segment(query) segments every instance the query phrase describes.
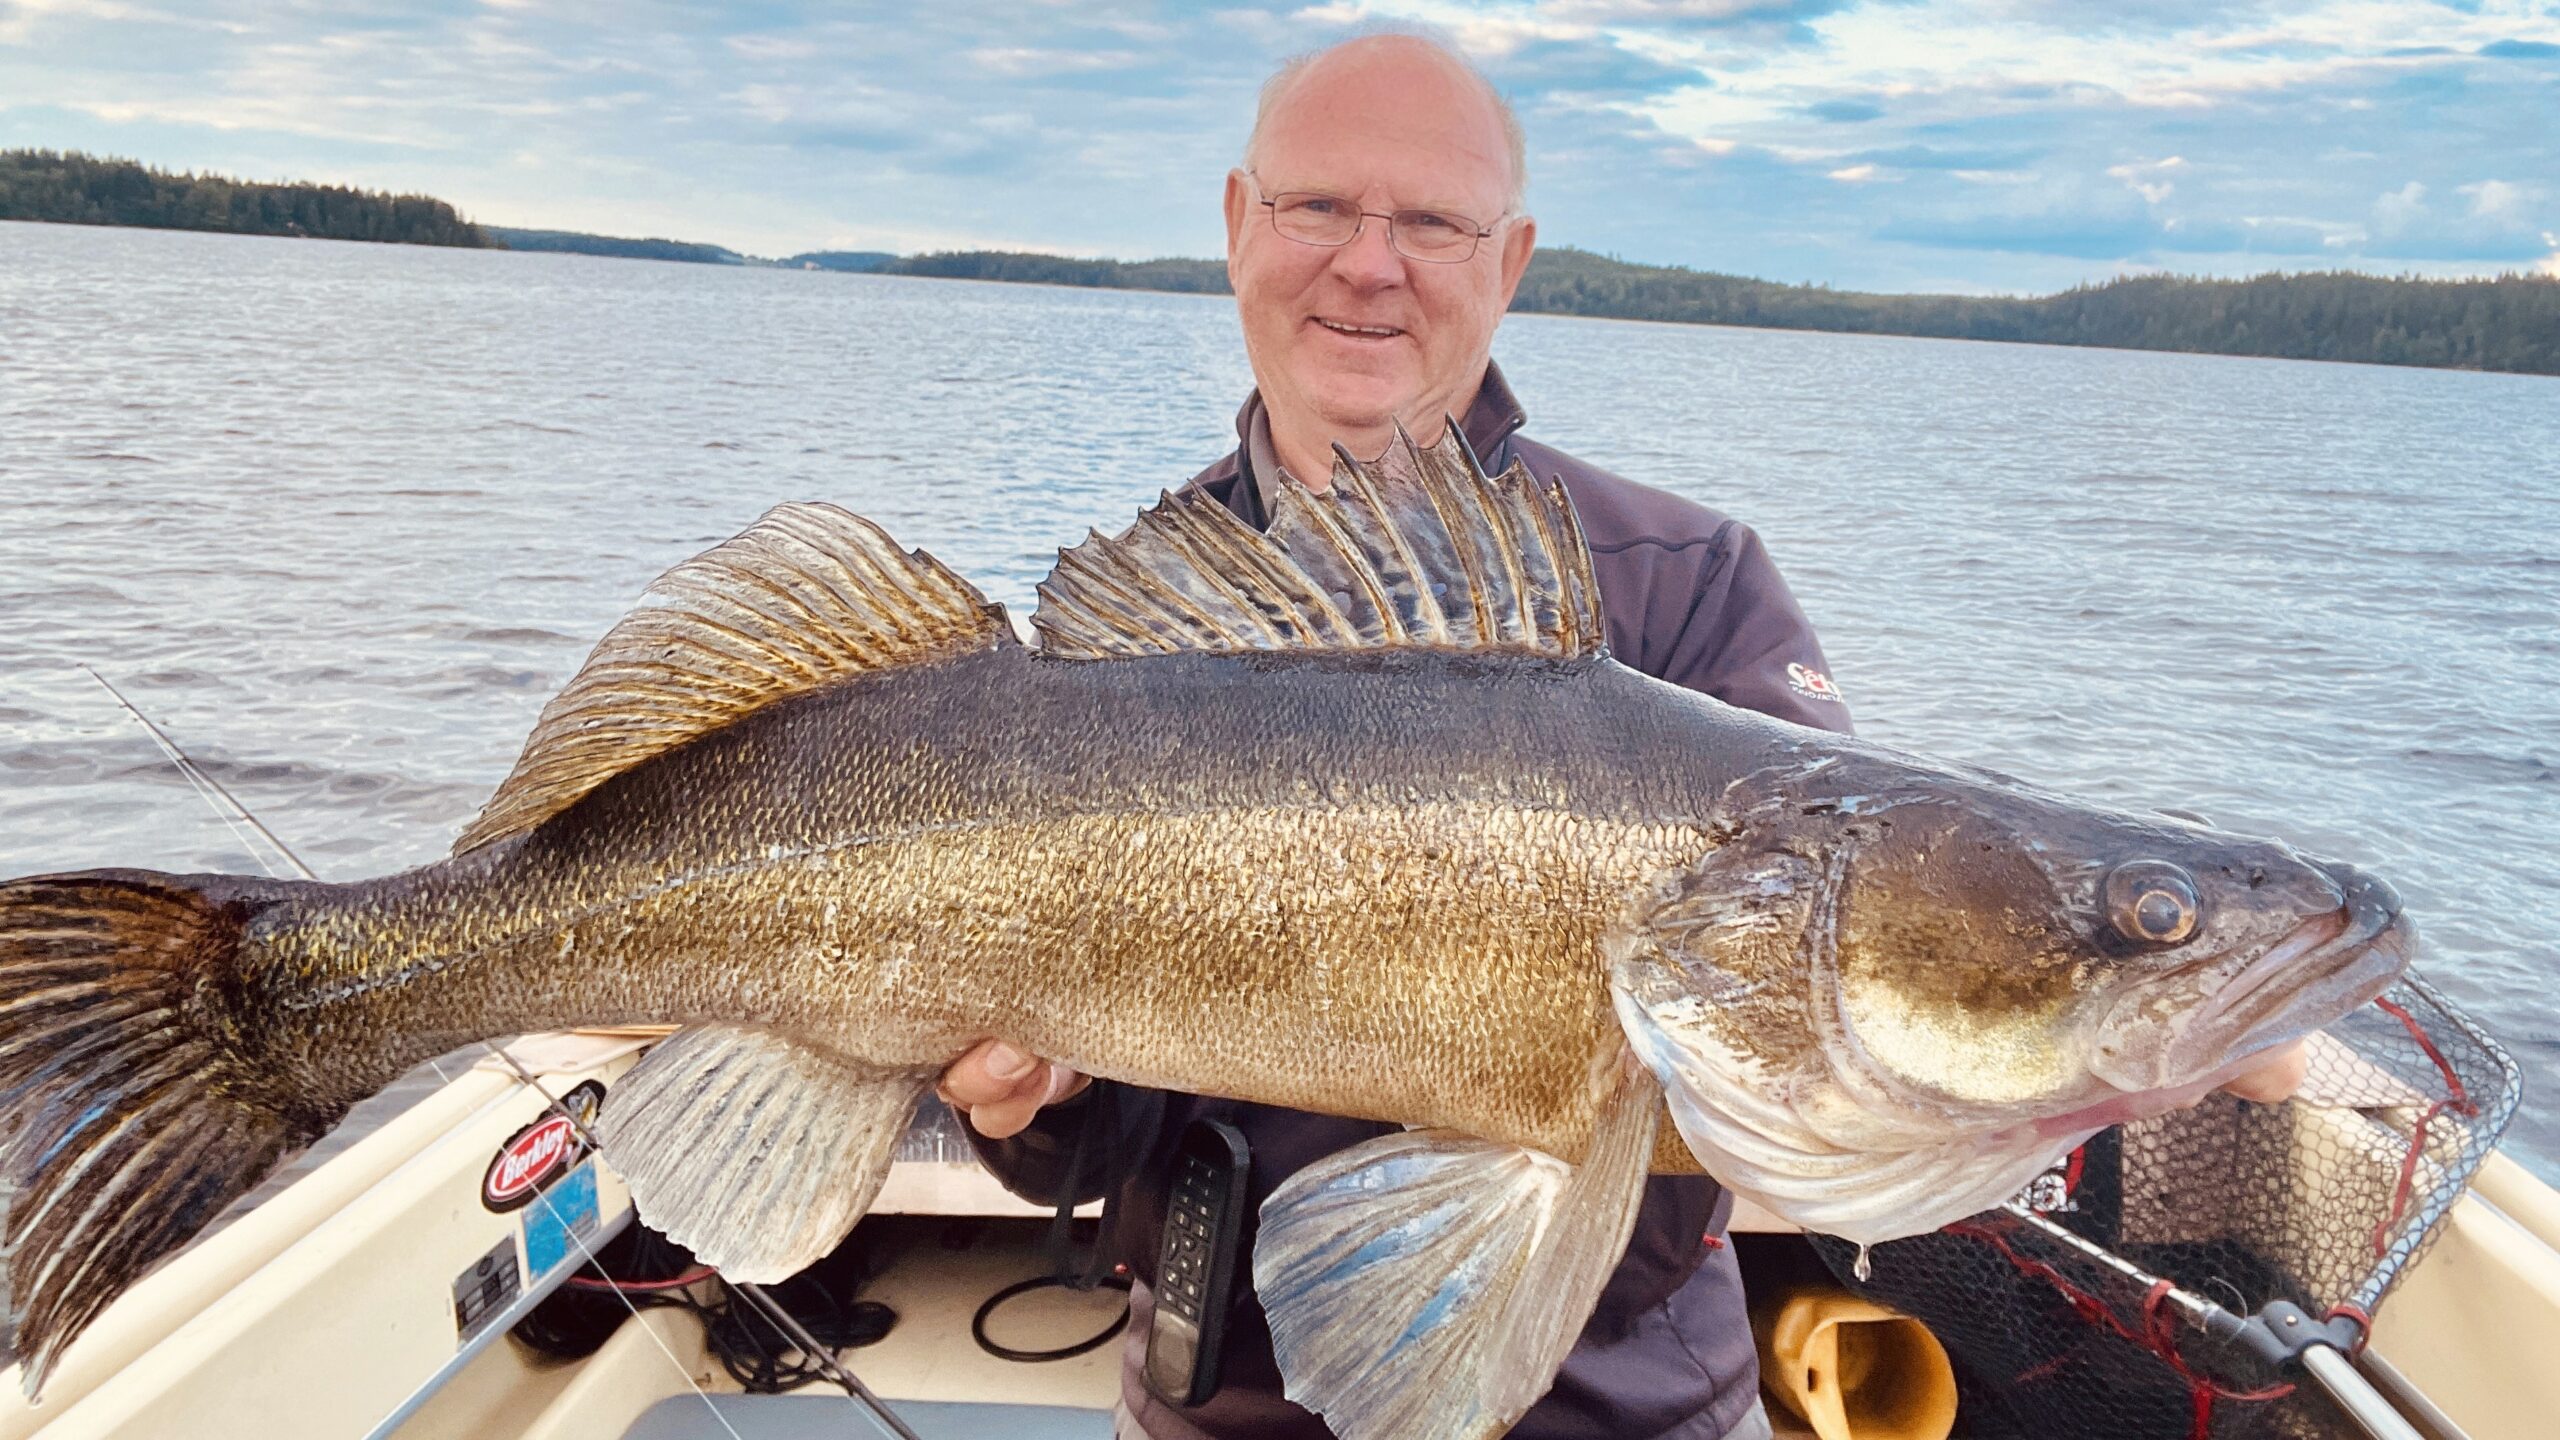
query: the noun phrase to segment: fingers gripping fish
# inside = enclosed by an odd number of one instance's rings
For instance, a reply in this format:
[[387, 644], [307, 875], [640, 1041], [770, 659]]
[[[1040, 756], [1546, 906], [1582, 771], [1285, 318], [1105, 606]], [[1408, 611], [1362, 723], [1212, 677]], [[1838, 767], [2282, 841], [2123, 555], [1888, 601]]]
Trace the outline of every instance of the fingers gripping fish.
[[483, 1037], [602, 1023], [681, 1023], [608, 1097], [601, 1142], [648, 1220], [738, 1280], [776, 1281], [831, 1250], [873, 1200], [918, 1093], [962, 1049], [994, 1033], [1100, 1077], [1409, 1125], [1298, 1174], [1266, 1206], [1254, 1268], [1290, 1393], [1351, 1437], [1495, 1434], [1547, 1389], [1625, 1243], [1647, 1172], [1704, 1170], [1787, 1218], [1863, 1242], [1920, 1232], [1995, 1203], [2096, 1128], [2179, 1104], [2373, 995], [2406, 965], [2412, 934], [2384, 886], [2273, 843], [2109, 811], [1731, 708], [1612, 663], [1586, 547], [1562, 488], [1403, 440], [1381, 463], [1339, 467], [1326, 494], [1290, 489], [1265, 535], [1191, 492], [1066, 552], [1041, 588], [1032, 647], [957, 574], [837, 508], [794, 504], [663, 577], [544, 712], [516, 767], [444, 863], [348, 885], [102, 870], [0, 883], [0, 1065], [11, 1299], [29, 1392], [108, 1302], [287, 1156], [418, 1060]]

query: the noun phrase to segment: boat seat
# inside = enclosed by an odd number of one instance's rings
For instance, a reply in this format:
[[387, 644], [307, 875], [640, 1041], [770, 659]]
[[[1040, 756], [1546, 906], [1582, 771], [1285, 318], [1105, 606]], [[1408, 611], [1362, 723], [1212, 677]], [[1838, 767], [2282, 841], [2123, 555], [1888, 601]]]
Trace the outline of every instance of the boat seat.
[[[883, 1433], [862, 1409], [837, 1392], [814, 1392], [790, 1395], [719, 1395], [708, 1398], [720, 1415], [715, 1421], [701, 1397], [667, 1397], [642, 1413], [624, 1435], [624, 1440], [726, 1440], [732, 1432], [742, 1440], [844, 1440], [847, 1436]], [[1110, 1412], [1061, 1406], [893, 1400], [890, 1407], [924, 1440], [1111, 1440], [1113, 1426]]]

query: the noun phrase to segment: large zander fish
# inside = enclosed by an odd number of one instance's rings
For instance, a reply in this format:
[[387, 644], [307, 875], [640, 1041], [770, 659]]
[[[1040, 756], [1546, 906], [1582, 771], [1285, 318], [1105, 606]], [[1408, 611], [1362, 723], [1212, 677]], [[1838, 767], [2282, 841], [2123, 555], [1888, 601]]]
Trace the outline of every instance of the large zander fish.
[[1487, 480], [1454, 440], [1338, 469], [1328, 493], [1287, 492], [1265, 536], [1197, 493], [1169, 496], [1125, 534], [1068, 550], [1042, 588], [1032, 647], [967, 582], [837, 508], [795, 504], [665, 576], [546, 710], [514, 771], [443, 864], [347, 885], [103, 870], [0, 884], [0, 1087], [5, 1087], [8, 1266], [29, 1389], [106, 1303], [290, 1153], [417, 1061], [478, 1038], [599, 1023], [680, 1022], [605, 1101], [601, 1143], [649, 1221], [740, 1280], [778, 1280], [830, 1250], [865, 1211], [917, 1095], [972, 1041], [999, 1034], [1097, 1076], [1411, 1125], [1302, 1171], [1265, 1206], [1254, 1271], [1291, 1394], [1349, 1436], [1483, 1436], [1504, 1427], [1547, 1388], [1625, 1242], [1646, 1173], [1698, 1169], [1808, 1227], [1868, 1242], [1923, 1231], [1995, 1203], [2096, 1128], [2191, 1101], [2247, 1062], [2372, 998], [2407, 962], [2412, 935], [2387, 887], [2273, 843], [2094, 807], [1735, 709], [1612, 663], [1586, 548], [1564, 492], [1514, 469]]

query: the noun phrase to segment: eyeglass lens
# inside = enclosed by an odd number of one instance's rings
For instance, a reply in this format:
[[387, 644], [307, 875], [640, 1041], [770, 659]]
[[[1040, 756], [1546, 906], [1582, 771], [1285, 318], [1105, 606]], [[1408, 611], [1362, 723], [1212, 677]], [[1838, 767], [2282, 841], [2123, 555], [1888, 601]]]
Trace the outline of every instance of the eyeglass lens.
[[[1294, 192], [1269, 198], [1274, 227], [1285, 237], [1304, 243], [1327, 247], [1345, 245], [1356, 237], [1366, 217], [1355, 203], [1335, 196], [1310, 192]], [[1435, 262], [1453, 262], [1469, 259], [1477, 248], [1481, 227], [1468, 218], [1443, 211], [1408, 209], [1393, 212], [1388, 218], [1390, 244], [1409, 258]]]

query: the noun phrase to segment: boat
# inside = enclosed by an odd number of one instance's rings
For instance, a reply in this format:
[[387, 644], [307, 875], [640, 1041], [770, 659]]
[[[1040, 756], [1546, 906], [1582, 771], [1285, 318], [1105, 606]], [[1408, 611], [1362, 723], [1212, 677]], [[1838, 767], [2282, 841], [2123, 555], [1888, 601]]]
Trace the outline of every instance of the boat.
[[[627, 1189], [580, 1141], [572, 1117], [613, 1085], [661, 1031], [601, 1031], [527, 1036], [498, 1051], [450, 1057], [323, 1153], [133, 1287], [66, 1354], [37, 1406], [0, 1386], [0, 1440], [275, 1440], [279, 1436], [390, 1440], [668, 1440], [891, 1434], [841, 1388], [819, 1383], [782, 1395], [752, 1395], [721, 1361], [700, 1305], [638, 1302], [717, 1291], [718, 1280], [676, 1274], [634, 1290], [574, 1278], [635, 1219]], [[1108, 1327], [1121, 1302], [1116, 1293], [1062, 1288], [1021, 1302], [1049, 1313], [983, 1315], [992, 1293], [1057, 1268], [1043, 1247], [1055, 1217], [1006, 1193], [953, 1142], [947, 1119], [914, 1131], [873, 1211], [853, 1237], [869, 1272], [862, 1294], [898, 1312], [879, 1342], [838, 1352], [841, 1365], [923, 1440], [976, 1436], [1107, 1440], [1120, 1378], [1116, 1342], [1040, 1365], [1001, 1360], [972, 1340], [973, 1317], [1017, 1349], [1048, 1349]], [[2354, 1364], [2419, 1432], [2443, 1440], [2541, 1440], [2560, 1420], [2560, 1192], [2494, 1151], [2444, 1204], [2424, 1253], [2400, 1277]], [[2318, 1112], [2295, 1132], [2324, 1165], [2395, 1167], [2424, 1179], [2421, 1151], [2374, 1140], [2449, 1120], [2400, 1107], [2387, 1126], [2352, 1106]], [[604, 1295], [629, 1313], [583, 1358], [554, 1358], [520, 1336], [528, 1315], [573, 1284]], [[1746, 1205], [1730, 1232], [1752, 1278], [1807, 1274], [1811, 1242]]]

